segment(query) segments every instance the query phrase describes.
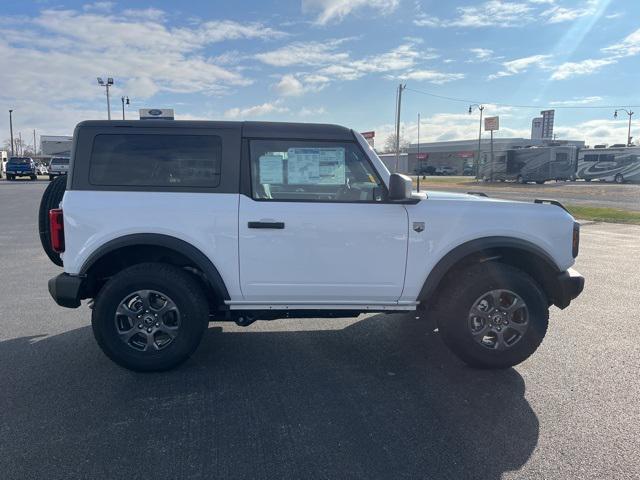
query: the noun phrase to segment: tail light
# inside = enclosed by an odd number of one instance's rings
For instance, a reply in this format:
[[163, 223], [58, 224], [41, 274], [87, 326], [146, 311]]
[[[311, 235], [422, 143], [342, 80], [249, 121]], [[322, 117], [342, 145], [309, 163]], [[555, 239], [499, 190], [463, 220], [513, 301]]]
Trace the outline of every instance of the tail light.
[[64, 232], [63, 209], [51, 209], [49, 212], [50, 234], [50, 240], [52, 249], [58, 253], [62, 253], [65, 249]]

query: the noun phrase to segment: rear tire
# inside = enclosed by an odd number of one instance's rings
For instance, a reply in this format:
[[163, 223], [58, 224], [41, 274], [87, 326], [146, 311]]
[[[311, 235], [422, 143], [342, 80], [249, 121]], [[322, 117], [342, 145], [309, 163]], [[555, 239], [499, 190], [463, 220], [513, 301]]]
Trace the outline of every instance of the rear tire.
[[136, 371], [162, 371], [175, 367], [188, 359], [198, 346], [207, 327], [209, 310], [207, 300], [200, 285], [189, 273], [172, 265], [157, 263], [144, 263], [127, 268], [110, 279], [97, 295], [92, 315], [92, 328], [98, 345], [109, 358], [124, 368]]
[[548, 305], [546, 297], [537, 283], [523, 271], [501, 263], [490, 262], [474, 266], [453, 277], [445, 286], [435, 310], [438, 326], [444, 342], [457, 356], [471, 367], [499, 369], [511, 367], [522, 362], [535, 352], [545, 336], [548, 325]]
[[31, 174], [30, 179], [33, 181], [37, 180], [37, 175], [32, 175]]
[[15, 177], [13, 175], [7, 174], [6, 179], [7, 177], [7, 181], [13, 181]]
[[42, 246], [46, 254], [53, 263], [59, 266], [64, 266], [60, 254], [54, 251], [51, 246], [50, 240], [49, 211], [52, 209], [58, 208], [66, 190], [66, 177], [60, 177], [48, 184], [41, 199], [38, 215], [38, 222], [39, 234]]
[[616, 174], [614, 178], [615, 183], [620, 184], [624, 183], [624, 179], [623, 175], [619, 173], [620, 174]]
[[536, 184], [541, 185], [545, 183], [545, 181], [543, 181], [539, 180], [535, 182]]
[[522, 175], [518, 175], [517, 180], [516, 180], [518, 184], [524, 184], [526, 183], [523, 178]]

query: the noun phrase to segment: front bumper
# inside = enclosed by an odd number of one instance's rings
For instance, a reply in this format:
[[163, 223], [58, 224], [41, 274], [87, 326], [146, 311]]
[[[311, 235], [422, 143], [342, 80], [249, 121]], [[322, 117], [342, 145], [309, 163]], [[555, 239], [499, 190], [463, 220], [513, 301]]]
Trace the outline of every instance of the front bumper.
[[558, 275], [557, 280], [556, 292], [554, 292], [554, 304], [558, 307], [562, 309], [566, 308], [574, 298], [575, 299], [583, 291], [585, 279], [580, 273], [571, 268]]
[[49, 292], [58, 305], [69, 308], [76, 308], [80, 306], [81, 302], [81, 295], [84, 278], [77, 276], [73, 276], [66, 273], [62, 273], [53, 278], [48, 281], [48, 286]]

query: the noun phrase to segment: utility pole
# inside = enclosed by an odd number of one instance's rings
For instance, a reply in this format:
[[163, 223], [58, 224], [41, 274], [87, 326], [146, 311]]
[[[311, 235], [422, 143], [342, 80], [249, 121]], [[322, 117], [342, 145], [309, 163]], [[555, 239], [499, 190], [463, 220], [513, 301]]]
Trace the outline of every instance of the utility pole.
[[34, 156], [37, 154], [36, 134], [35, 128], [33, 131], [33, 138], [34, 144], [33, 142], [34, 148], [33, 152]]
[[14, 141], [12, 123], [12, 115], [13, 109], [10, 109], [9, 111], [10, 123], [10, 132], [11, 152], [11, 156], [15, 156], [14, 149]]
[[[416, 165], [422, 165], [422, 162], [420, 158], [420, 113], [418, 113], [417, 134], [418, 139], [417, 142], [417, 146]], [[421, 168], [418, 168], [417, 174], [417, 192], [420, 192], [420, 180]]]
[[398, 87], [397, 103], [396, 114], [397, 112], [396, 123], [396, 157], [395, 172], [397, 173], [399, 167], [400, 151], [400, 122], [401, 114], [402, 92], [407, 86], [400, 83]]
[[482, 105], [477, 104], [469, 105], [469, 109], [468, 111], [470, 115], [472, 112], [474, 107], [479, 109], [480, 113], [479, 128], [478, 144], [477, 159], [474, 166], [475, 174], [477, 180], [481, 153], [481, 145], [482, 125], [483, 111], [485, 107]]
[[622, 108], [620, 109], [616, 109], [614, 113], [614, 118], [617, 118], [617, 115], [618, 111], [623, 111], [627, 114], [629, 118], [628, 123], [628, 132], [626, 145], [630, 147], [632, 142], [631, 129], [631, 125], [632, 115], [636, 112]]
[[19, 156], [23, 156], [24, 151], [22, 139], [21, 132], [19, 132]]

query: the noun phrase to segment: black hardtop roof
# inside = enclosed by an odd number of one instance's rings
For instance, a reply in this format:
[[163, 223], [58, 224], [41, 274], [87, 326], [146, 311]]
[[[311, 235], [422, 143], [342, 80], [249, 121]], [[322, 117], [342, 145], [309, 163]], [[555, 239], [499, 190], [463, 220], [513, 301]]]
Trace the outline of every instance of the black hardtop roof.
[[243, 137], [254, 138], [318, 139], [335, 140], [353, 140], [353, 134], [351, 130], [342, 126], [331, 124], [276, 122], [234, 121], [177, 120], [148, 120], [88, 120], [77, 124], [76, 129], [88, 127], [101, 128], [125, 127], [132, 128], [188, 128], [192, 129], [205, 128], [241, 129]]

